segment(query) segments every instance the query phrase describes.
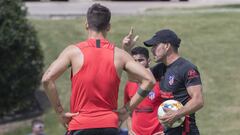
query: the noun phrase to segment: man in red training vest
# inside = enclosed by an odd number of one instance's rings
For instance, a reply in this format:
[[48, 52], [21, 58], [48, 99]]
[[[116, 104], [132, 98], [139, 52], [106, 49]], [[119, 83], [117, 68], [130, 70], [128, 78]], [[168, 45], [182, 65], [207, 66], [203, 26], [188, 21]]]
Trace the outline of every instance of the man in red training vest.
[[[87, 16], [86, 28], [88, 32], [88, 37], [85, 41], [69, 46], [64, 49], [56, 60], [52, 63], [43, 76], [42, 81], [46, 92], [61, 122], [67, 129], [67, 135], [118, 135], [118, 123], [119, 119], [118, 114], [115, 110], [117, 109], [118, 92], [122, 71], [126, 71], [130, 79], [136, 80], [139, 84], [139, 88], [135, 95], [131, 99], [129, 103], [129, 109], [132, 111], [149, 93], [155, 84], [155, 80], [152, 74], [141, 65], [135, 61], [128, 53], [116, 47], [106, 39], [107, 34], [110, 29], [110, 22], [111, 14], [109, 9], [99, 4], [94, 4], [88, 9]], [[71, 67], [72, 75], [71, 73], [72, 88], [70, 100], [70, 112], [65, 112], [60, 102], [55, 83], [55, 81], [63, 72], [67, 70], [69, 64]], [[133, 38], [131, 33], [130, 33], [128, 37]]]
[[[163, 127], [160, 123], [157, 116], [157, 111], [159, 106], [162, 102], [163, 100], [160, 93], [159, 82], [157, 82], [152, 90], [144, 100], [135, 108], [130, 117], [129, 116], [127, 120], [128, 134], [131, 135], [163, 135]], [[149, 57], [149, 53], [147, 49], [143, 47], [136, 47], [132, 49], [131, 50], [131, 54], [135, 61], [138, 62], [146, 68], [151, 72], [149, 66], [150, 61]], [[135, 82], [130, 82], [130, 81], [125, 85], [124, 98], [124, 104], [126, 105], [131, 99], [137, 91], [139, 86], [139, 84]]]

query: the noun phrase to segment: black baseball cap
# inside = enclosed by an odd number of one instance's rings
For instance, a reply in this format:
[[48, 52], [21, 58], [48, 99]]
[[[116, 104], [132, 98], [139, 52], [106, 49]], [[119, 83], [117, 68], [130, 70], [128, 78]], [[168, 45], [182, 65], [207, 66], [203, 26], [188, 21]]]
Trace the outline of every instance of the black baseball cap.
[[148, 47], [151, 47], [160, 43], [170, 43], [172, 45], [177, 47], [177, 49], [180, 45], [181, 39], [179, 38], [175, 32], [169, 29], [163, 29], [155, 33], [155, 35], [150, 39], [144, 42], [144, 45]]

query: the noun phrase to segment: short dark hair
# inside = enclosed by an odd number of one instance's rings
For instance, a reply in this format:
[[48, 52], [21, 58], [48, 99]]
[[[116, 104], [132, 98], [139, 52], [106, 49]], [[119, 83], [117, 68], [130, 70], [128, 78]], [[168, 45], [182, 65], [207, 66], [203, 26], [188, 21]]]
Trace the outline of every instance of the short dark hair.
[[45, 123], [41, 120], [39, 119], [36, 119], [32, 120], [31, 126], [34, 127], [34, 125], [39, 124], [43, 124]]
[[136, 55], [138, 54], [145, 55], [143, 56], [147, 59], [149, 59], [149, 52], [146, 48], [142, 47], [136, 47], [131, 50], [131, 55]]
[[178, 51], [179, 46], [173, 45], [175, 44], [170, 43], [173, 49], [173, 51], [177, 53]]
[[87, 14], [87, 22], [90, 29], [98, 32], [101, 31], [105, 30], [109, 25], [110, 24], [111, 14], [110, 10], [108, 8], [97, 3], [94, 4], [88, 9]]

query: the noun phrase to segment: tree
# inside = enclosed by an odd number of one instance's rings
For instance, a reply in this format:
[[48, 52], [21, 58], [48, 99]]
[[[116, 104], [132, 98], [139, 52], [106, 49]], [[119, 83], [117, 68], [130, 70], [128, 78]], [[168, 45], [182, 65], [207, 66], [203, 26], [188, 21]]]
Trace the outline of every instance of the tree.
[[43, 57], [39, 42], [37, 38], [35, 29], [29, 22], [26, 17], [27, 12], [26, 8], [20, 0], [0, 0], [0, 64], [0, 109], [1, 107], [0, 115], [1, 117], [7, 114], [12, 113], [16, 113], [24, 110], [28, 110], [35, 104], [34, 95], [35, 90], [38, 89], [40, 83], [40, 79], [43, 67]]

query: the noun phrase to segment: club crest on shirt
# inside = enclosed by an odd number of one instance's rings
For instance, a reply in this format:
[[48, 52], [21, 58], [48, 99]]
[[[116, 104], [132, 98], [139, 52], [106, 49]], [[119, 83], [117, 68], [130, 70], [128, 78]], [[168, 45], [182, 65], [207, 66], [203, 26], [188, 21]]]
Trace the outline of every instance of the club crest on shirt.
[[170, 75], [168, 79], [169, 81], [169, 85], [173, 85], [175, 76], [174, 75]]
[[153, 100], [155, 97], [155, 92], [153, 90], [148, 94], [148, 98], [151, 100]]

